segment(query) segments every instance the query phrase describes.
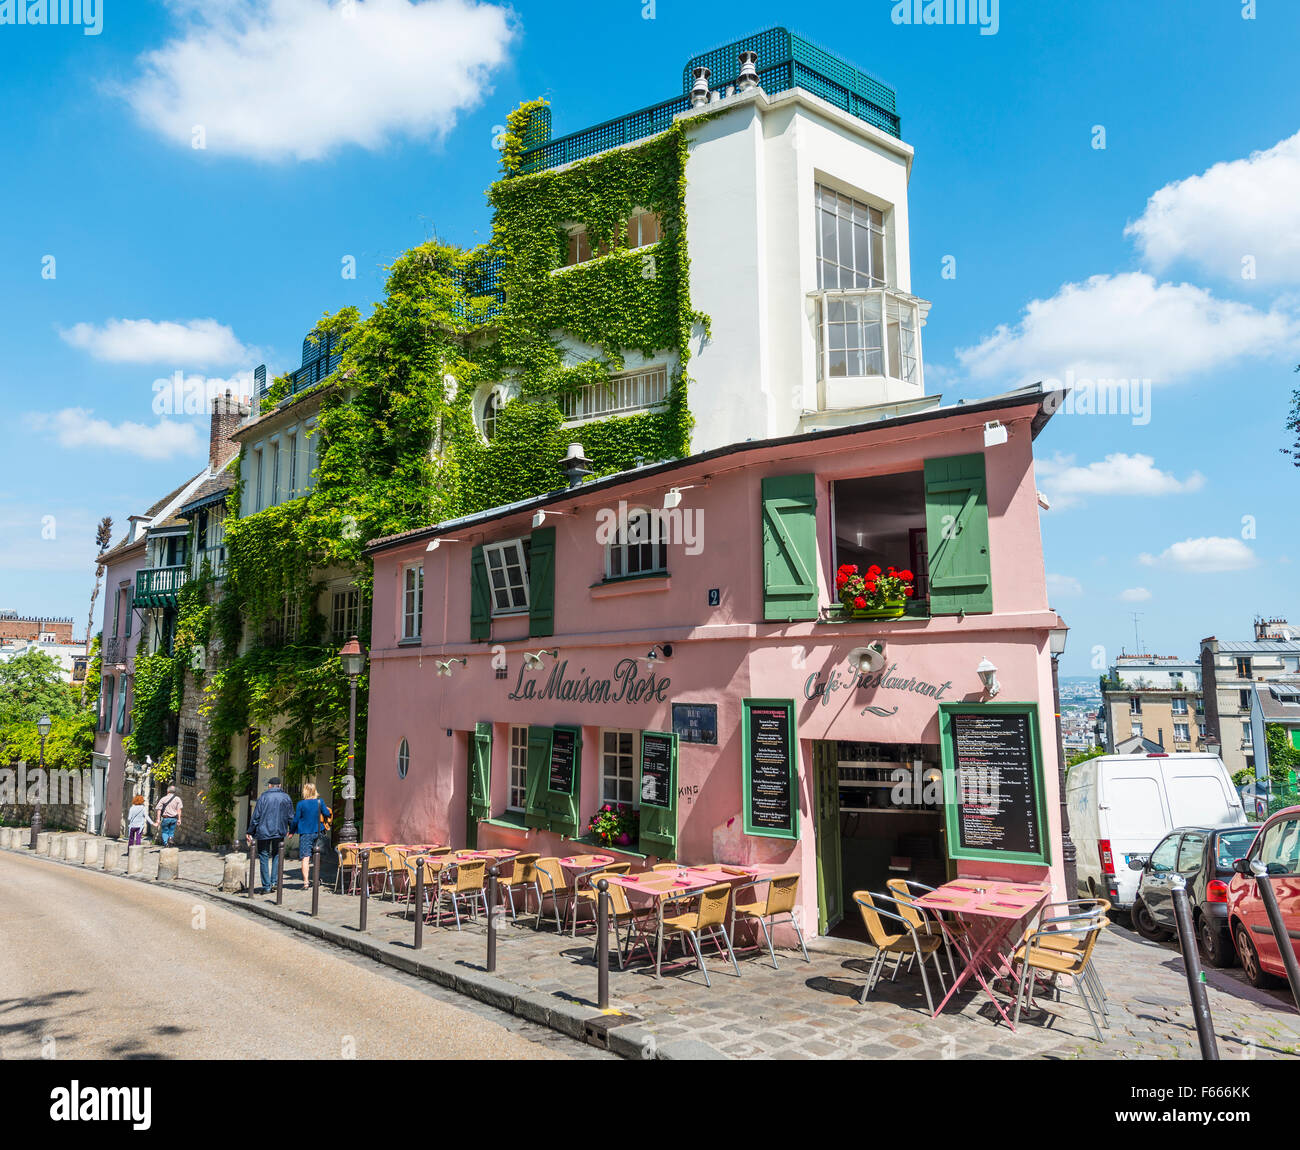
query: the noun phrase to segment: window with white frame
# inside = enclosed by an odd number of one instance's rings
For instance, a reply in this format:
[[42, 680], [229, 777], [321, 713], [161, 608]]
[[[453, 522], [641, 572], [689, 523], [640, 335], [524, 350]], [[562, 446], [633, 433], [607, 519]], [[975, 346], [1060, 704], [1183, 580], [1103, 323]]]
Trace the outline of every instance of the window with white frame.
[[357, 632], [359, 621], [359, 593], [356, 588], [334, 592], [332, 598], [332, 631], [337, 641], [344, 641]]
[[1176, 698], [1172, 700], [1172, 713], [1176, 715], [1186, 715], [1188, 712], [1188, 701], [1184, 698]]
[[557, 398], [566, 422], [581, 422], [650, 409], [667, 401], [670, 389], [668, 367], [657, 367], [613, 376], [605, 383], [588, 384]]
[[1131, 734], [1135, 736], [1141, 736], [1143, 733], [1143, 725], [1140, 720], [1136, 720], [1131, 723]]
[[272, 438], [271, 443], [272, 460], [271, 479], [268, 495], [268, 506], [277, 505], [281, 500], [281, 457], [283, 450], [283, 442], [279, 436]]
[[869, 288], [886, 286], [885, 252], [885, 232], [882, 211], [820, 184], [815, 187], [817, 210], [817, 250], [820, 288], [827, 289]]
[[484, 545], [483, 551], [488, 573], [492, 599], [492, 612], [493, 616], [528, 612], [529, 604], [529, 570], [528, 566], [529, 542], [525, 538]]
[[288, 462], [288, 481], [287, 496], [291, 499], [296, 498], [298, 494], [298, 436], [296, 430], [286, 433], [285, 439]]
[[1174, 737], [1176, 742], [1190, 742], [1190, 728], [1188, 723], [1174, 723]]
[[252, 512], [258, 512], [264, 508], [264, 452], [262, 447], [258, 446], [253, 450], [254, 477], [252, 507]]
[[634, 508], [627, 512], [626, 523], [618, 527], [613, 540], [606, 545], [606, 579], [613, 579], [667, 572], [667, 531], [658, 512], [648, 508]]
[[637, 732], [625, 730], [604, 730], [602, 735], [601, 780], [601, 803], [621, 803], [630, 807], [638, 805], [635, 782]]
[[482, 423], [483, 436], [489, 441], [494, 440], [500, 408], [500, 398], [497, 392], [494, 390], [488, 394], [483, 406]]
[[405, 567], [403, 571], [403, 595], [402, 604], [403, 622], [402, 635], [403, 639], [419, 639], [422, 633], [423, 581], [423, 564], [416, 564]]
[[638, 209], [630, 217], [627, 228], [627, 248], [634, 249], [656, 243], [662, 238], [662, 228], [659, 216], [655, 213]]
[[512, 725], [510, 729], [509, 750], [509, 786], [507, 802], [507, 810], [521, 811], [525, 809], [527, 794], [528, 740], [528, 727], [524, 725]]

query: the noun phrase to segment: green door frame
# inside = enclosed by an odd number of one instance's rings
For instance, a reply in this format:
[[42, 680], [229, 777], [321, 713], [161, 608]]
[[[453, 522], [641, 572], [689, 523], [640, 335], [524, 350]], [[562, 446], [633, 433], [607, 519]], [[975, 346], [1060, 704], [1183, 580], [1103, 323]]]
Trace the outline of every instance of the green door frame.
[[838, 785], [838, 743], [831, 741], [813, 741], [812, 756], [816, 810], [816, 849], [818, 904], [818, 933], [824, 935], [842, 919], [844, 912]]

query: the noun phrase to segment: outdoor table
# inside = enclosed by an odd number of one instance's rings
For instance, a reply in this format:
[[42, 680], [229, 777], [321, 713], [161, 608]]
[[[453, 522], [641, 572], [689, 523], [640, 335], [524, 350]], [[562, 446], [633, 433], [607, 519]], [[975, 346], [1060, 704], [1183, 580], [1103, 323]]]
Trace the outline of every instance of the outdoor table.
[[576, 894], [579, 884], [583, 878], [603, 871], [605, 867], [618, 861], [615, 856], [603, 854], [583, 854], [558, 859], [564, 875], [566, 889], [573, 892], [573, 896], [566, 900], [563, 916], [567, 920], [569, 910], [574, 909], [575, 918], [574, 931], [576, 936], [576, 910], [570, 905]]
[[967, 960], [967, 964], [933, 1014], [936, 1018], [966, 980], [974, 975], [1010, 1028], [1014, 1031], [1014, 1025], [985, 978], [982, 968], [986, 968], [996, 980], [1010, 969], [1001, 946], [1017, 925], [1037, 913], [1050, 896], [1050, 889], [1045, 885], [965, 878], [951, 882], [915, 898], [915, 904], [928, 910], [955, 914], [969, 930], [970, 949], [964, 948], [961, 941], [940, 918], [940, 923], [948, 939]]
[[[646, 945], [647, 955], [656, 959], [656, 978], [661, 978], [664, 905], [693, 895], [733, 877], [729, 875], [720, 880], [711, 873], [715, 868], [681, 868], [676, 871], [661, 871], [643, 872], [638, 875], [614, 875], [609, 878], [610, 885], [618, 885], [624, 889], [630, 905], [645, 907], [646, 914], [637, 917], [637, 938]], [[639, 924], [650, 917], [652, 906], [655, 921], [656, 951], [651, 955], [647, 933]]]

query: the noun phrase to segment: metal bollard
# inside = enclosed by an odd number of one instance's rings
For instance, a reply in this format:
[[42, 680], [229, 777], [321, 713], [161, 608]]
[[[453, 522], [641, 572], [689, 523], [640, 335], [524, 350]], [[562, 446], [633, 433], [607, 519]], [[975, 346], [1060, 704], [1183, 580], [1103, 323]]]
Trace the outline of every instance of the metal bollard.
[[253, 897], [255, 886], [256, 864], [257, 855], [255, 842], [250, 842], [248, 846], [249, 866], [248, 873], [247, 894], [250, 899]]
[[602, 1010], [608, 1009], [609, 1001], [609, 909], [608, 880], [600, 879], [597, 884], [597, 954], [598, 976], [598, 1008]]
[[276, 900], [276, 905], [282, 905], [285, 857], [285, 841], [281, 840], [278, 848], [277, 859]]
[[1278, 944], [1294, 1000], [1300, 1010], [1300, 965], [1297, 961], [1294, 945], [1290, 945], [1291, 938], [1284, 922], [1266, 866], [1256, 858], [1250, 864], [1260, 898], [1264, 902], [1275, 940]]
[[359, 930], [363, 932], [367, 931], [368, 901], [369, 863], [370, 849], [363, 849], [359, 852], [360, 872], [360, 909]]
[[486, 968], [489, 973], [496, 971], [497, 942], [497, 910], [499, 866], [493, 865], [488, 870], [487, 901], [487, 957]]
[[425, 860], [421, 857], [416, 863], [415, 896], [416, 909], [415, 914], [414, 949], [421, 950], [423, 946], [424, 908], [425, 886]]
[[320, 842], [318, 838], [313, 846], [312, 857], [312, 903], [311, 916], [316, 917], [319, 911], [319, 903], [322, 859], [322, 852]]
[[1178, 931], [1178, 936], [1203, 1060], [1220, 1060], [1213, 1026], [1204, 976], [1200, 963], [1197, 939], [1194, 930], [1183, 876], [1176, 873], [1169, 879]]

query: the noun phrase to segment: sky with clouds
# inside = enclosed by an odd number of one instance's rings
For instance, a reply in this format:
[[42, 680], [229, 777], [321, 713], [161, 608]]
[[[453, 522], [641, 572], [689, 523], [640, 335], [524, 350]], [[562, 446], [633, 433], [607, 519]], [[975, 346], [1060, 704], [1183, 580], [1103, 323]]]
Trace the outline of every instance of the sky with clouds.
[[1294, 96], [1294, 45], [1300, 41], [1300, 5], [1232, 0], [1104, 0], [1062, 6], [1003, 1], [994, 36], [974, 27], [895, 25], [892, 0], [809, 9], [788, 4], [618, 0], [581, 4], [457, 0], [103, 0], [101, 30], [0, 25], [0, 156], [10, 177], [0, 182], [0, 607], [84, 617], [92, 584], [95, 523], [106, 513], [119, 525], [204, 466], [208, 433], [192, 397], [248, 388], [257, 363], [277, 373], [298, 363], [302, 336], [323, 312], [380, 298], [385, 264], [430, 236], [473, 246], [491, 231], [483, 192], [496, 174], [495, 140], [510, 108], [540, 94], [552, 100], [556, 134], [580, 129], [677, 94], [686, 58], [765, 26], [784, 24], [896, 86], [905, 139], [917, 149], [910, 190], [913, 290], [934, 303], [923, 338], [928, 390], [970, 399], [1041, 379], [1072, 383], [1076, 395], [1038, 439], [1037, 484], [1052, 506], [1042, 517], [1051, 600], [1072, 628], [1063, 671], [1083, 675], [1135, 642], [1135, 618], [1146, 650], [1191, 656], [1201, 636], [1248, 637], [1254, 613], [1300, 615], [1294, 590], [1297, 472], [1280, 451], [1300, 347], [1300, 116]]

